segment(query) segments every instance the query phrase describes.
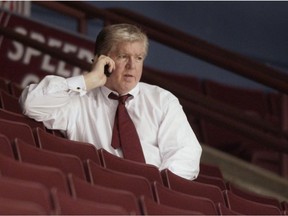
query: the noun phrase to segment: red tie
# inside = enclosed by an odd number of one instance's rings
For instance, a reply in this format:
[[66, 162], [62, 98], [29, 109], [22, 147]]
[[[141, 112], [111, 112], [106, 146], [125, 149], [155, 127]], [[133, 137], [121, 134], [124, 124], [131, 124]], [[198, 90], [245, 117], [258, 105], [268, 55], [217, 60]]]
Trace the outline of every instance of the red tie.
[[119, 101], [115, 117], [114, 125], [113, 130], [112, 141], [111, 143], [112, 147], [116, 149], [120, 147], [122, 148], [123, 155], [125, 159], [141, 162], [145, 163], [145, 160], [140, 141], [135, 127], [127, 111], [125, 106], [125, 102], [130, 95], [131, 94], [120, 96], [119, 97], [113, 93], [109, 93], [109, 98]]

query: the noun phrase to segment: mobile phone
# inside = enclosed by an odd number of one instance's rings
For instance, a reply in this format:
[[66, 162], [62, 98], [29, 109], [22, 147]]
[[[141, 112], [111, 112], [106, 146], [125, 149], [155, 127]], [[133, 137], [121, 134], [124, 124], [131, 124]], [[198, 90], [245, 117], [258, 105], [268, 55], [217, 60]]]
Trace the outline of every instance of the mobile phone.
[[109, 66], [107, 63], [104, 67], [104, 73], [108, 78], [111, 74], [109, 71]]

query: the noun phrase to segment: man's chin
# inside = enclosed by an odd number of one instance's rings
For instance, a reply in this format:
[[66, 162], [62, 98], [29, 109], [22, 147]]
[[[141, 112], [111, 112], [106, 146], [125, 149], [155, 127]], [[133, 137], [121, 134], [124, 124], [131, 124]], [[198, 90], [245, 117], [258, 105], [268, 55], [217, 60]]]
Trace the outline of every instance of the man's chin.
[[121, 89], [121, 93], [119, 94], [124, 94], [129, 92], [134, 88], [136, 88], [134, 87], [138, 84], [134, 82], [127, 82]]

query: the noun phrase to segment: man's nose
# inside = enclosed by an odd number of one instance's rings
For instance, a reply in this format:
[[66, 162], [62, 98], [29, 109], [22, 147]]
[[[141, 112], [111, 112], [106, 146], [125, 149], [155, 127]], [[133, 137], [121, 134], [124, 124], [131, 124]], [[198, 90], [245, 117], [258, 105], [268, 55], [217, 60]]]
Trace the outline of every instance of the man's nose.
[[136, 62], [136, 60], [132, 57], [131, 57], [128, 59], [127, 66], [130, 70], [131, 69], [135, 68]]

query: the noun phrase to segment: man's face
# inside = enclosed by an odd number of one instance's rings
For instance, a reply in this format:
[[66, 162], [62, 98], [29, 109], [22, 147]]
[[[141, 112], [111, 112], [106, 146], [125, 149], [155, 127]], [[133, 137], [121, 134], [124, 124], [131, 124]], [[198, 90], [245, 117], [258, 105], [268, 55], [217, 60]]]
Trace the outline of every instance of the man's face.
[[105, 86], [119, 93], [120, 94], [124, 94], [128, 92], [135, 87], [140, 80], [141, 76], [142, 76], [143, 64], [145, 57], [145, 47], [143, 42], [124, 42], [117, 45], [114, 49], [109, 52], [108, 56], [114, 60], [115, 64], [115, 69], [107, 80]]

